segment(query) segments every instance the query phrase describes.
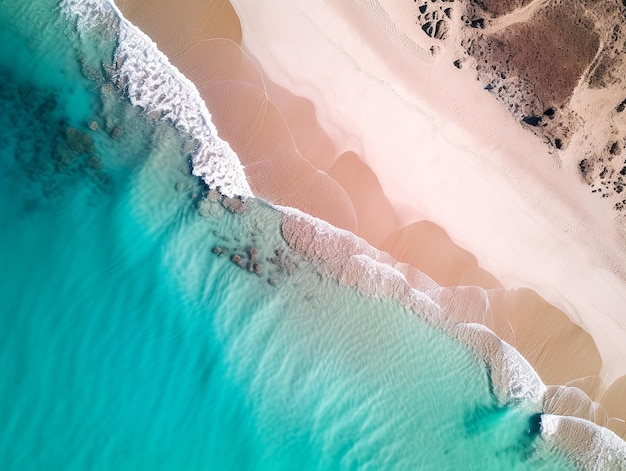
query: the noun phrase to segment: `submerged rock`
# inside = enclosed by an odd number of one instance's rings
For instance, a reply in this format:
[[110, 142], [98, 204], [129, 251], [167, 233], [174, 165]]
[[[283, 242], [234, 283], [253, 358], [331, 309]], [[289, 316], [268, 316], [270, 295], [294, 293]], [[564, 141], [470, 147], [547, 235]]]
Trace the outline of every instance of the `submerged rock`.
[[72, 127], [67, 127], [65, 132], [66, 138], [67, 143], [71, 149], [79, 153], [92, 153], [94, 150], [94, 143], [93, 138], [84, 132]]
[[63, 165], [69, 165], [73, 163], [78, 155], [78, 152], [70, 147], [67, 143], [62, 142], [57, 145], [54, 155], [57, 161]]
[[252, 271], [259, 276], [263, 275], [262, 274], [262, 267], [260, 263], [252, 263]]
[[236, 214], [243, 214], [246, 209], [246, 205], [244, 200], [238, 196], [233, 197], [224, 197], [222, 200], [222, 206], [230, 212]]
[[220, 201], [221, 196], [219, 192], [215, 189], [213, 188], [209, 190], [208, 197], [209, 201], [213, 202], [217, 202]]
[[225, 251], [225, 249], [221, 247], [217, 246], [212, 249], [212, 251], [213, 253], [219, 256], [220, 256], [224, 255]]
[[247, 249], [247, 250], [249, 257], [252, 262], [257, 262], [259, 257], [259, 250], [255, 247], [251, 247]]
[[96, 170], [100, 170], [102, 167], [102, 162], [100, 158], [96, 155], [93, 155], [89, 157], [88, 162], [89, 167]]
[[114, 126], [111, 131], [110, 134], [111, 137], [115, 139], [119, 137], [122, 133], [123, 131], [121, 127], [119, 126]]
[[241, 255], [235, 254], [231, 256], [231, 261], [237, 265], [241, 268], [245, 268], [246, 264], [243, 259]]

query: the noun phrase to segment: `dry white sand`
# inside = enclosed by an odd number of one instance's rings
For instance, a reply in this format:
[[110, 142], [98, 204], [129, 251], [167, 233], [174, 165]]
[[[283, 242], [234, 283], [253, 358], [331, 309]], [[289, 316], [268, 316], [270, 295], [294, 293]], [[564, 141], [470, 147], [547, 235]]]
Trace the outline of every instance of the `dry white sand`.
[[432, 58], [420, 31], [408, 36], [408, 23], [394, 22], [391, 15], [406, 19], [406, 14], [375, 3], [285, 1], [259, 4], [237, 0], [232, 3], [242, 23], [243, 44], [271, 80], [314, 103], [321, 124], [340, 151], [356, 151], [373, 170], [398, 214], [400, 225], [426, 218], [445, 228], [455, 242], [476, 256], [479, 263], [507, 286], [532, 288], [565, 312], [595, 338], [603, 360], [602, 377], [607, 384], [626, 373], [626, 285], [620, 276], [625, 254], [611, 210], [593, 198], [578, 177], [573, 162], [562, 162], [536, 137], [521, 128], [504, 108], [478, 85], [468, 67], [460, 71], [453, 67], [454, 54], [444, 51]]

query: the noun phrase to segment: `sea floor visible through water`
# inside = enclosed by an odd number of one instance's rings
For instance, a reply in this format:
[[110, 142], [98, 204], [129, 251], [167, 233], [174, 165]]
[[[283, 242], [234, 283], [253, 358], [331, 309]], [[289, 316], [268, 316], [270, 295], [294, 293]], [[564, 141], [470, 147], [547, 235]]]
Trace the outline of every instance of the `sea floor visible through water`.
[[[488, 369], [468, 348], [392, 300], [371, 298], [322, 276], [281, 238], [281, 212], [262, 201], [249, 199], [242, 214], [228, 210], [191, 171], [191, 153], [197, 143], [167, 123], [151, 119], [126, 99], [123, 91], [107, 82], [106, 68], [115, 47], [114, 31], [96, 45], [77, 35], [54, 1], [0, 3], [0, 222], [0, 331], [4, 337], [0, 349], [0, 422], [0, 468], [5, 469], [351, 469], [355, 468], [436, 469], [573, 469], [573, 464], [544, 442], [538, 431], [540, 405], [522, 401], [501, 405], [493, 394]], [[230, 258], [238, 254], [242, 268]]]

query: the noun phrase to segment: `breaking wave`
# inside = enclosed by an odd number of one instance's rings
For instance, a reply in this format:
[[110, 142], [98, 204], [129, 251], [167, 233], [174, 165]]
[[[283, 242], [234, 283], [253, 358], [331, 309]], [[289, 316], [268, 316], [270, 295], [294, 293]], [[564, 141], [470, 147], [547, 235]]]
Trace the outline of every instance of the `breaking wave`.
[[[611, 431], [583, 419], [549, 414], [558, 407], [553, 404], [546, 408], [546, 387], [529, 363], [512, 347], [476, 321], [487, 308], [488, 301], [483, 289], [474, 287], [451, 289], [441, 287], [417, 269], [395, 261], [388, 255], [373, 248], [352, 233], [338, 229], [320, 220], [291, 208], [277, 208], [283, 213], [282, 234], [288, 245], [313, 263], [320, 274], [336, 280], [341, 284], [355, 287], [368, 296], [395, 299], [407, 308], [470, 347], [475, 354], [488, 368], [494, 395], [502, 405], [525, 401], [533, 405], [541, 412], [541, 435], [546, 442], [559, 448], [587, 469], [626, 469], [626, 443]], [[60, 5], [66, 16], [75, 22], [80, 35], [98, 34], [102, 29], [114, 34], [116, 43], [111, 68], [107, 71], [113, 84], [124, 92], [132, 104], [141, 107], [149, 117], [169, 122], [193, 141], [192, 173], [202, 179], [208, 187], [217, 189], [226, 196], [253, 197], [238, 157], [226, 142], [220, 139], [210, 114], [194, 85], [172, 65], [151, 39], [124, 18], [114, 4], [105, 0], [63, 0]]]

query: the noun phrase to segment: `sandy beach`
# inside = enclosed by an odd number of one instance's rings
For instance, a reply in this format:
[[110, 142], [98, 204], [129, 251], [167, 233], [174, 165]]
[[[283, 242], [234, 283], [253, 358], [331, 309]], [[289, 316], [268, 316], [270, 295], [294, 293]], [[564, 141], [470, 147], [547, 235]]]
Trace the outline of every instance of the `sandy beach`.
[[[429, 35], [414, 24], [418, 4], [383, 1], [360, 6], [337, 2], [313, 4], [296, 0], [259, 5], [241, 1], [183, 2], [120, 0], [119, 5], [125, 16], [147, 33], [199, 90], [221, 135], [240, 156], [254, 194], [278, 205], [294, 207], [356, 234], [373, 246], [424, 272], [442, 287], [478, 286], [489, 301], [481, 319], [466, 319], [481, 322], [524, 355], [546, 384], [577, 386], [607, 410], [590, 418], [624, 436], [626, 385], [626, 255], [619, 215], [581, 179], [575, 143], [584, 141], [581, 133], [570, 132], [567, 149], [558, 149], [520, 123], [504, 103], [495, 99], [476, 78], [471, 59], [452, 46], [464, 34], [456, 22], [447, 20]], [[594, 93], [578, 88], [572, 93], [573, 108], [589, 107]], [[516, 22], [532, 16], [540, 1], [521, 6]], [[461, 57], [464, 62], [460, 70], [454, 63]], [[611, 140], [594, 127], [595, 135]], [[448, 13], [453, 21], [460, 12]]]

